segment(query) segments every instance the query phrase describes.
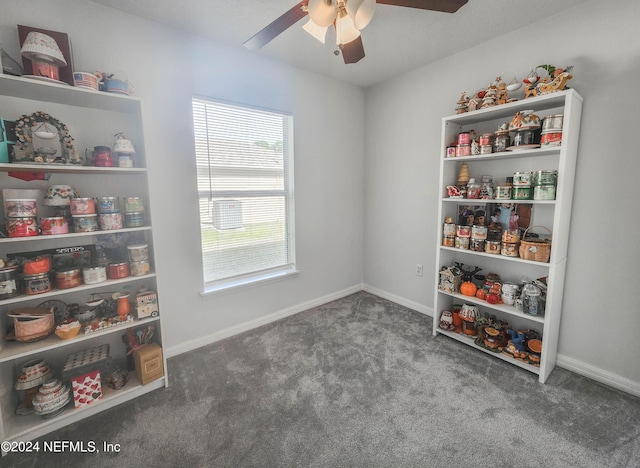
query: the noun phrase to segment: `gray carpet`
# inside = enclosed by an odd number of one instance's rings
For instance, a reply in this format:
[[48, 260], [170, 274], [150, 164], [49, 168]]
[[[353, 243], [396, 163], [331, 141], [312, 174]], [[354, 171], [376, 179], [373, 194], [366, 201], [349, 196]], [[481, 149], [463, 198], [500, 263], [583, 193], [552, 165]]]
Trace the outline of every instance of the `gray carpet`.
[[556, 367], [546, 384], [538, 384], [537, 376], [441, 336], [431, 336], [431, 318], [367, 293], [361, 292], [169, 360], [170, 386], [49, 435], [41, 440], [103, 441], [122, 444], [119, 454], [40, 454], [33, 456], [10, 454], [0, 461], [1, 466], [186, 467], [534, 467], [640, 467], [640, 400]]

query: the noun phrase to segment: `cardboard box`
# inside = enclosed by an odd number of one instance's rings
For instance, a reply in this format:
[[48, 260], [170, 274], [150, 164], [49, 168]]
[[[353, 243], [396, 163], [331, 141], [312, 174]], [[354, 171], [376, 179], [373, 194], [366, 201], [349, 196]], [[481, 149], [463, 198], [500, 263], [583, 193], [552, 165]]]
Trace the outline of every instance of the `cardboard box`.
[[75, 408], [79, 408], [88, 406], [102, 399], [101, 374], [99, 370], [96, 370], [71, 379], [72, 388]]
[[152, 343], [143, 346], [135, 350], [133, 354], [134, 359], [136, 376], [140, 384], [144, 385], [163, 376], [164, 375], [162, 351], [161, 346], [156, 343]]

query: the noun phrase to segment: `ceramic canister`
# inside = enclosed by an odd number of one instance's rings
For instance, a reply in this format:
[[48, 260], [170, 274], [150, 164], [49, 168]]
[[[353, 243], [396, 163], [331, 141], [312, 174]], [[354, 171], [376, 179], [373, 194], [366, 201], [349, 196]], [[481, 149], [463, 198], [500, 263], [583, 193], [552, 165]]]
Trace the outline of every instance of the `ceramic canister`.
[[98, 266], [96, 267], [92, 267], [83, 269], [83, 278], [85, 284], [94, 284], [103, 282], [107, 280], [106, 268], [102, 266]]
[[137, 262], [141, 261], [148, 260], [149, 256], [148, 255], [148, 244], [136, 244], [127, 246], [129, 258], [131, 262]]
[[72, 198], [70, 201], [70, 210], [72, 215], [76, 215], [95, 214], [95, 200], [92, 198]]
[[45, 217], [40, 219], [41, 227], [41, 231], [42, 235], [48, 235], [65, 234], [69, 232], [68, 220], [64, 217]]
[[89, 214], [85, 215], [72, 215], [74, 230], [76, 233], [97, 231], [98, 229], [97, 214]]
[[6, 199], [5, 204], [6, 216], [10, 218], [29, 217], [33, 217], [37, 216], [37, 207], [35, 199]]
[[98, 216], [100, 230], [109, 230], [122, 229], [123, 225], [122, 214], [120, 213], [100, 213]]
[[22, 217], [20, 218], [7, 218], [7, 230], [10, 237], [20, 237], [37, 236], [38, 232], [37, 219], [34, 217]]
[[97, 202], [98, 213], [115, 213], [119, 212], [119, 203], [117, 197], [98, 197]]

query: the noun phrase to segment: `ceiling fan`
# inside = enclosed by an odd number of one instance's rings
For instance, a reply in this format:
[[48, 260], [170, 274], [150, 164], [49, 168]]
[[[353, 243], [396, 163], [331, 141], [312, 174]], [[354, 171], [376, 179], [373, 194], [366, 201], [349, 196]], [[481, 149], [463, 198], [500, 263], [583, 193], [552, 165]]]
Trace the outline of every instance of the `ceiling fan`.
[[303, 18], [308, 15], [310, 19], [302, 28], [324, 44], [328, 28], [333, 25], [336, 31], [336, 43], [338, 47], [334, 54], [339, 55], [341, 51], [346, 64], [355, 63], [362, 59], [365, 55], [360, 32], [370, 21], [374, 15], [376, 3], [450, 13], [454, 13], [469, 0], [302, 0], [293, 7], [256, 34], [243, 43], [247, 49], [258, 49], [264, 46], [276, 37]]

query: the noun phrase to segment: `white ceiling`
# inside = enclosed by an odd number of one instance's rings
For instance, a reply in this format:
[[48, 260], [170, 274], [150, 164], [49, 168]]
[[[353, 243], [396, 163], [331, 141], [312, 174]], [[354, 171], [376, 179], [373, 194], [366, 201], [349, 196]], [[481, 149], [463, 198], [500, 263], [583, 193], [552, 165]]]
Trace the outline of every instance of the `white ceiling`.
[[[457, 12], [452, 14], [378, 4], [373, 21], [361, 32], [366, 56], [356, 64], [344, 65], [342, 57], [333, 55], [335, 36], [327, 34], [327, 44], [321, 44], [301, 28], [307, 18], [301, 20], [261, 49], [251, 52], [319, 74], [364, 87], [383, 81], [392, 76], [406, 72], [543, 19], [588, 0], [471, 0]], [[242, 43], [295, 5], [300, 0], [92, 0], [98, 3], [192, 33], [209, 37], [234, 48], [243, 48]]]

